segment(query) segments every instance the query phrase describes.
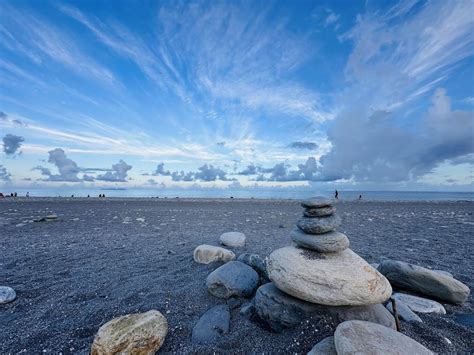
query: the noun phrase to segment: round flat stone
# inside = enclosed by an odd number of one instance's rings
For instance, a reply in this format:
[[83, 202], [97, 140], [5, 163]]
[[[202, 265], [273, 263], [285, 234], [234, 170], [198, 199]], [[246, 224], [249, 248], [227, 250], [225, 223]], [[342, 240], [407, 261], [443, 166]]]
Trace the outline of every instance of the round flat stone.
[[341, 251], [348, 248], [350, 243], [349, 240], [345, 234], [335, 231], [330, 232], [322, 234], [315, 235], [311, 234], [307, 234], [303, 232], [299, 229], [294, 229], [290, 234], [291, 239], [298, 245], [302, 247], [310, 249], [323, 253], [328, 253]]
[[305, 208], [313, 209], [316, 208], [327, 207], [331, 206], [333, 202], [332, 200], [325, 197], [317, 196], [318, 197], [314, 197], [301, 201], [301, 205]]
[[336, 212], [336, 208], [331, 206], [330, 207], [314, 208], [310, 209], [306, 209], [304, 212], [304, 216], [312, 218], [317, 217], [322, 217], [329, 216], [335, 213]]
[[297, 298], [314, 303], [337, 306], [350, 305], [365, 305], [381, 303], [388, 299], [393, 291], [387, 279], [373, 268], [363, 259], [348, 248], [340, 252], [323, 254], [310, 250], [291, 246], [278, 249], [271, 253], [267, 262], [267, 270], [270, 278], [280, 290]]
[[245, 246], [246, 239], [245, 234], [238, 232], [226, 232], [221, 235], [219, 239], [221, 244], [222, 244], [229, 247], [241, 247]]
[[341, 218], [337, 215], [332, 215], [327, 217], [314, 218], [302, 217], [297, 223], [297, 227], [304, 232], [308, 234], [320, 234], [329, 232], [335, 230], [341, 223]]
[[428, 299], [416, 296], [406, 294], [402, 293], [394, 293], [392, 296], [395, 300], [405, 304], [409, 308], [414, 312], [423, 313], [433, 313], [446, 314], [445, 308], [439, 303], [435, 301]]
[[11, 287], [5, 286], [0, 286], [0, 304], [5, 304], [11, 302], [16, 299], [16, 292]]
[[383, 354], [396, 355], [415, 354], [419, 355], [432, 354], [432, 352], [419, 343], [405, 335], [392, 329], [371, 322], [357, 321], [347, 321], [340, 324], [336, 329], [334, 336], [336, 350], [338, 354]]

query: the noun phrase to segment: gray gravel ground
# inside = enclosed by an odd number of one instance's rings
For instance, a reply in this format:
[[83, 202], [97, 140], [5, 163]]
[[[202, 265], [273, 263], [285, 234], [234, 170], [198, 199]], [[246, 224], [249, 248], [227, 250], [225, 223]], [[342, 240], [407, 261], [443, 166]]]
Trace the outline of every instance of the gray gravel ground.
[[[199, 346], [191, 343], [192, 327], [206, 310], [224, 301], [209, 295], [205, 286], [206, 276], [219, 265], [199, 265], [192, 260], [193, 248], [202, 243], [217, 245], [220, 233], [236, 230], [246, 234], [248, 244], [236, 253], [251, 252], [266, 256], [273, 250], [290, 243], [289, 233], [303, 211], [297, 201], [259, 200], [133, 199], [31, 199], [0, 200], [0, 285], [12, 286], [17, 292], [18, 300], [0, 307], [0, 353], [88, 353], [93, 338], [100, 325], [117, 316], [154, 309], [161, 311], [169, 320], [170, 330], [161, 352], [167, 353], [306, 353], [316, 342], [333, 333], [335, 323], [330, 319], [312, 319], [291, 330], [275, 334], [240, 316], [237, 308], [232, 312], [231, 331], [215, 345]], [[435, 269], [447, 270], [472, 289], [474, 276], [472, 259], [474, 227], [474, 202], [339, 202], [337, 208], [343, 220], [340, 230], [349, 236], [352, 249], [371, 262], [378, 262], [384, 257], [397, 259]], [[403, 331], [432, 350], [441, 353], [474, 352], [474, 330], [453, 322], [455, 313], [473, 313], [472, 296], [464, 306], [446, 305], [448, 315], [421, 315], [424, 324], [403, 324]], [[52, 213], [58, 213], [58, 221], [37, 223], [31, 220]]]

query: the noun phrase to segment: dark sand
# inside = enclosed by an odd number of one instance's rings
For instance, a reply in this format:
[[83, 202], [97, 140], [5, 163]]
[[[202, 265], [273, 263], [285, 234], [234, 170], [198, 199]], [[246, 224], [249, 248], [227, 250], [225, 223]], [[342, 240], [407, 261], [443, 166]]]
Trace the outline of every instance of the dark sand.
[[[224, 301], [207, 294], [205, 278], [217, 265], [201, 265], [192, 261], [193, 248], [202, 243], [217, 245], [220, 233], [234, 230], [246, 233], [248, 245], [236, 253], [251, 252], [266, 256], [273, 250], [289, 243], [289, 232], [303, 211], [297, 201], [148, 199], [76, 199], [36, 199], [0, 200], [0, 285], [12, 286], [17, 291], [18, 299], [12, 303], [0, 306], [0, 353], [87, 353], [99, 326], [119, 315], [157, 309], [167, 317], [170, 328], [162, 352], [187, 353], [306, 353], [317, 341], [332, 334], [334, 325], [328, 319], [312, 320], [280, 334], [275, 334], [240, 316], [238, 310], [233, 311], [230, 332], [214, 345], [198, 346], [191, 343], [192, 327], [206, 310]], [[337, 207], [344, 223], [339, 230], [350, 236], [351, 248], [370, 262], [379, 262], [383, 256], [449, 272], [473, 289], [474, 267], [472, 259], [474, 228], [474, 204], [469, 202], [340, 202]], [[474, 351], [474, 330], [453, 322], [455, 314], [473, 312], [472, 296], [464, 306], [445, 305], [448, 315], [421, 315], [424, 324], [403, 324], [403, 331], [432, 350], [441, 353], [457, 353]], [[38, 223], [29, 221], [52, 212], [59, 214], [59, 221]]]

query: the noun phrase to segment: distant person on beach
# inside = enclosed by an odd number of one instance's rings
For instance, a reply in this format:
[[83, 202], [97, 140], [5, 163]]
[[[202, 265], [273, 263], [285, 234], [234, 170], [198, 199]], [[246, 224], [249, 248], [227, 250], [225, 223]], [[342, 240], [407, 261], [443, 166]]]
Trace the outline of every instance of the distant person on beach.
[[339, 194], [336, 188], [335, 193], [335, 199], [338, 199], [338, 196]]
[[362, 195], [360, 194], [358, 199], [361, 200], [362, 199]]
[[27, 192], [26, 195], [27, 198], [29, 198], [29, 192]]

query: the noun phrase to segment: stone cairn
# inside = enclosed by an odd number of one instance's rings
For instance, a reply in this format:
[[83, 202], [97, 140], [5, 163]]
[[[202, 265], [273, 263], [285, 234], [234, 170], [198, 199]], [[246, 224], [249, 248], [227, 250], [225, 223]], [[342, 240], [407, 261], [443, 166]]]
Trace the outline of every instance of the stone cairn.
[[293, 230], [290, 235], [294, 245], [286, 247], [273, 251], [269, 257], [267, 264], [269, 277], [277, 288], [287, 294], [310, 303], [329, 306], [359, 306], [379, 304], [387, 300], [393, 291], [387, 279], [358, 255], [349, 248], [349, 241], [346, 235], [334, 230], [341, 224], [341, 219], [337, 214], [332, 200], [320, 197], [316, 197], [301, 202], [305, 209], [302, 217], [297, 223], [297, 229]]

